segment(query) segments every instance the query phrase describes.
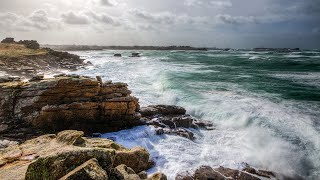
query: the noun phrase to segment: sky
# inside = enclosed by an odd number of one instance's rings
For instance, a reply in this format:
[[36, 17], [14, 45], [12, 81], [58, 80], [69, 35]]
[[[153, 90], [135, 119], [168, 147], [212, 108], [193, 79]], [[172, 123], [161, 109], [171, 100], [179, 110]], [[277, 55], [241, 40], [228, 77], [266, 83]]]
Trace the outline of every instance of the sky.
[[241, 48], [266, 47], [294, 47], [320, 49], [320, 0], [0, 0], [0, 38], [13, 37], [17, 39], [34, 39], [43, 44], [116, 45], [156, 45], [160, 46], [173, 45], [188, 45], [202, 47]]

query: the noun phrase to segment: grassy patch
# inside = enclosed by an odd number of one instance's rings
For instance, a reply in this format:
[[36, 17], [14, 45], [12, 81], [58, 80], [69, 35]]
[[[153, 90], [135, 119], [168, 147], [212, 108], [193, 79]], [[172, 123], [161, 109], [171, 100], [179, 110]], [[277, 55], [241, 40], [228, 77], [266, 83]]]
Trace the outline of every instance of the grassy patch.
[[30, 56], [39, 55], [43, 55], [47, 54], [47, 51], [43, 49], [29, 49], [24, 46], [25, 45], [15, 44], [10, 44], [0, 43], [0, 57], [13, 57]]

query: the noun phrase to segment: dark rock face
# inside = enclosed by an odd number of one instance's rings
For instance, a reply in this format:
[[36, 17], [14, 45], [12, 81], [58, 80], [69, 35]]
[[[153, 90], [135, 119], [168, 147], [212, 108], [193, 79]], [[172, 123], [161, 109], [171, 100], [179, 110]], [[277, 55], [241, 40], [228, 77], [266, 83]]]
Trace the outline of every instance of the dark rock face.
[[183, 174], [178, 174], [175, 179], [178, 180], [191, 180], [195, 179], [200, 180], [209, 180], [207, 179], [222, 180], [228, 179], [235, 180], [250, 180], [271, 179], [276, 179], [279, 177], [276, 177], [275, 173], [268, 171], [261, 170], [257, 170], [247, 165], [243, 170], [239, 170], [222, 167], [217, 168], [213, 168], [208, 166], [201, 166], [200, 168], [196, 169], [194, 173], [192, 175], [188, 172], [182, 173]]
[[[115, 131], [124, 128], [131, 127], [142, 124], [139, 113], [136, 113], [139, 109], [138, 99], [129, 95], [132, 93], [127, 89], [127, 84], [121, 83], [114, 83], [110, 82], [102, 84], [97, 80], [85, 77], [73, 76], [66, 76], [62, 75], [52, 79], [48, 79], [35, 82], [13, 82], [0, 84], [0, 125], [8, 125], [6, 136], [10, 135], [11, 130], [21, 130], [21, 136], [26, 136], [26, 133], [37, 132], [33, 130], [28, 131], [28, 127], [36, 128], [46, 132], [56, 132], [61, 130], [72, 129], [82, 130], [86, 133]], [[15, 132], [18, 136], [20, 133]]]
[[40, 45], [37, 41], [33, 40], [21, 40], [17, 43], [19, 44], [23, 44], [26, 48], [33, 49], [39, 49], [40, 47]]
[[208, 130], [212, 130], [214, 128], [212, 123], [205, 121], [200, 120], [191, 116], [192, 115], [186, 115], [186, 110], [183, 108], [178, 106], [164, 105], [151, 105], [153, 106], [143, 107], [139, 111], [143, 117], [143, 119], [148, 125], [152, 125], [157, 127], [156, 132], [157, 135], [168, 134], [176, 135], [187, 138], [194, 141], [194, 134], [186, 128], [203, 128]]
[[178, 106], [166, 105], [149, 105], [151, 106], [144, 107], [140, 109], [140, 112], [142, 116], [154, 116], [159, 114], [164, 115], [184, 115], [186, 112], [187, 111], [183, 108]]
[[4, 39], [0, 42], [3, 43], [15, 43], [14, 38], [8, 37]]
[[120, 54], [114, 54], [114, 57], [122, 57], [122, 55]]

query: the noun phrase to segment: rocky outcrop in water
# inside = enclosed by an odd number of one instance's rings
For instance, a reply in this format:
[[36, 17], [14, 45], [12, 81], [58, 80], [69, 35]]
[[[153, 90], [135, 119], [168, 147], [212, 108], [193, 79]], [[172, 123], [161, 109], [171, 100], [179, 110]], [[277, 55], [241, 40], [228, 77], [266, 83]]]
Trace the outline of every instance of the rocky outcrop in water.
[[[243, 169], [244, 170], [239, 170], [222, 167], [217, 168], [213, 168], [208, 166], [201, 166], [200, 168], [196, 169], [194, 173], [192, 174], [188, 172], [183, 173], [176, 176], [175, 180], [191, 180], [195, 179], [202, 180], [214, 179], [215, 180], [223, 180], [227, 179], [236, 180], [250, 180], [271, 179], [276, 179], [276, 177], [274, 173], [269, 171], [259, 170], [257, 170], [249, 166]], [[247, 170], [250, 168], [250, 171]]]
[[201, 128], [208, 130], [213, 130], [214, 128], [212, 123], [206, 121], [200, 120], [196, 118], [186, 114], [186, 110], [183, 108], [178, 106], [164, 105], [152, 105], [147, 107], [142, 107], [139, 112], [140, 112], [146, 124], [151, 125], [157, 127], [156, 133], [159, 135], [164, 134], [169, 134], [181, 136], [193, 140], [195, 135], [187, 128], [192, 128], [196, 129]]
[[[88, 179], [98, 180], [107, 179], [127, 180], [129, 176], [133, 177], [138, 180], [143, 179], [147, 179], [145, 171], [150, 168], [150, 155], [145, 149], [138, 147], [131, 149], [127, 149], [107, 139], [87, 138], [83, 137], [84, 132], [70, 130], [61, 132], [57, 134], [47, 134], [34, 139], [29, 140], [22, 144], [9, 147], [0, 151], [0, 179], [4, 180], [19, 179], [33, 180], [40, 179]], [[166, 180], [165, 175], [158, 173], [148, 178], [155, 180]]]
[[130, 95], [131, 91], [127, 89], [127, 84], [123, 83], [112, 83], [111, 81], [103, 83], [98, 80], [86, 77], [61, 75], [55, 78], [28, 82], [9, 82], [0, 84], [0, 126], [4, 127], [0, 133], [0, 137], [15, 138], [26, 138], [41, 134], [36, 132], [39, 130], [50, 133], [68, 129], [75, 129], [84, 131], [86, 133], [114, 131], [142, 124], [138, 112], [139, 108], [138, 99]]

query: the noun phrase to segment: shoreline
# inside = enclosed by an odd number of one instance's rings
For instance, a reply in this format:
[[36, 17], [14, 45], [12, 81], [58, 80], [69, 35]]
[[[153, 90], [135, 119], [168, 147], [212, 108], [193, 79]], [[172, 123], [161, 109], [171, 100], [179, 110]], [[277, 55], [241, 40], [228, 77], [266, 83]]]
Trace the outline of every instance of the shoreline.
[[[23, 82], [14, 79], [0, 84], [3, 97], [8, 95], [6, 99], [2, 105], [10, 107], [19, 107], [14, 109], [8, 108], [0, 113], [4, 117], [19, 114], [18, 116], [8, 118], [8, 124], [3, 124], [3, 119], [1, 119], [1, 130], [5, 133], [10, 132], [18, 126], [10, 127], [10, 125], [20, 124], [23, 132], [16, 133], [24, 137], [25, 135], [19, 133], [35, 133], [34, 129], [46, 130], [27, 139], [48, 133], [57, 133], [62, 130], [66, 130], [73, 129], [85, 131], [96, 126], [104, 129], [102, 125], [109, 126], [112, 121], [117, 119], [114, 125], [121, 127], [118, 129], [126, 129], [140, 125], [148, 125], [156, 128], [155, 134], [161, 136], [165, 134], [172, 136], [180, 136], [192, 141], [194, 137], [189, 128], [195, 129], [200, 128], [210, 131], [215, 129], [213, 124], [187, 115], [185, 109], [181, 107], [164, 105], [157, 105], [140, 108], [138, 101], [131, 98], [131, 92], [124, 83], [113, 83], [112, 81], [102, 82], [101, 77], [94, 79], [77, 75], [61, 75], [51, 79], [43, 79], [43, 77], [38, 77], [28, 82]], [[234, 174], [241, 174], [244, 179], [257, 178], [256, 176], [262, 175], [262, 177], [281, 177], [284, 175], [262, 170], [258, 170], [247, 165], [240, 169], [201, 167], [197, 170], [195, 174], [178, 175], [177, 178], [185, 179], [199, 177], [198, 175], [212, 174], [205, 177], [218, 177], [223, 178], [228, 177], [235, 178]], [[17, 147], [17, 145], [8, 143], [9, 147], [3, 151], [0, 150], [0, 158], [6, 162], [0, 165], [0, 172], [5, 167], [12, 166], [11, 161], [18, 163], [30, 155], [24, 156], [22, 152], [16, 156], [10, 147]], [[64, 122], [74, 121], [75, 125], [61, 126], [61, 120]], [[39, 157], [33, 156], [28, 162], [33, 163], [38, 161]], [[135, 117], [126, 119], [122, 116], [128, 112]], [[81, 121], [75, 121], [83, 118], [83, 122], [93, 122], [90, 126], [86, 123], [81, 124]], [[98, 136], [100, 135], [92, 132], [98, 131], [93, 129], [89, 136]], [[38, 102], [52, 102], [49, 106]], [[95, 122], [100, 119], [109, 120], [105, 122]], [[132, 120], [137, 121], [132, 125], [127, 124]], [[49, 154], [39, 155], [46, 159]], [[117, 115], [115, 119], [110, 118], [109, 115]], [[53, 119], [57, 114], [62, 115], [57, 119]], [[82, 166], [81, 163], [86, 164], [86, 161], [82, 161], [77, 165]], [[120, 169], [125, 167], [118, 167], [114, 166], [113, 169]], [[166, 177], [160, 174], [159, 180], [164, 177]], [[20, 120], [12, 124], [15, 119]], [[60, 148], [66, 146], [59, 144]], [[107, 116], [101, 119], [101, 115]], [[26, 143], [30, 141], [28, 141], [20, 140]], [[33, 144], [30, 146], [37, 146], [37, 144]], [[122, 122], [124, 126], [119, 126]], [[135, 165], [130, 165], [135, 169]], [[29, 112], [30, 106], [32, 110]], [[31, 121], [31, 129], [29, 126]]]

